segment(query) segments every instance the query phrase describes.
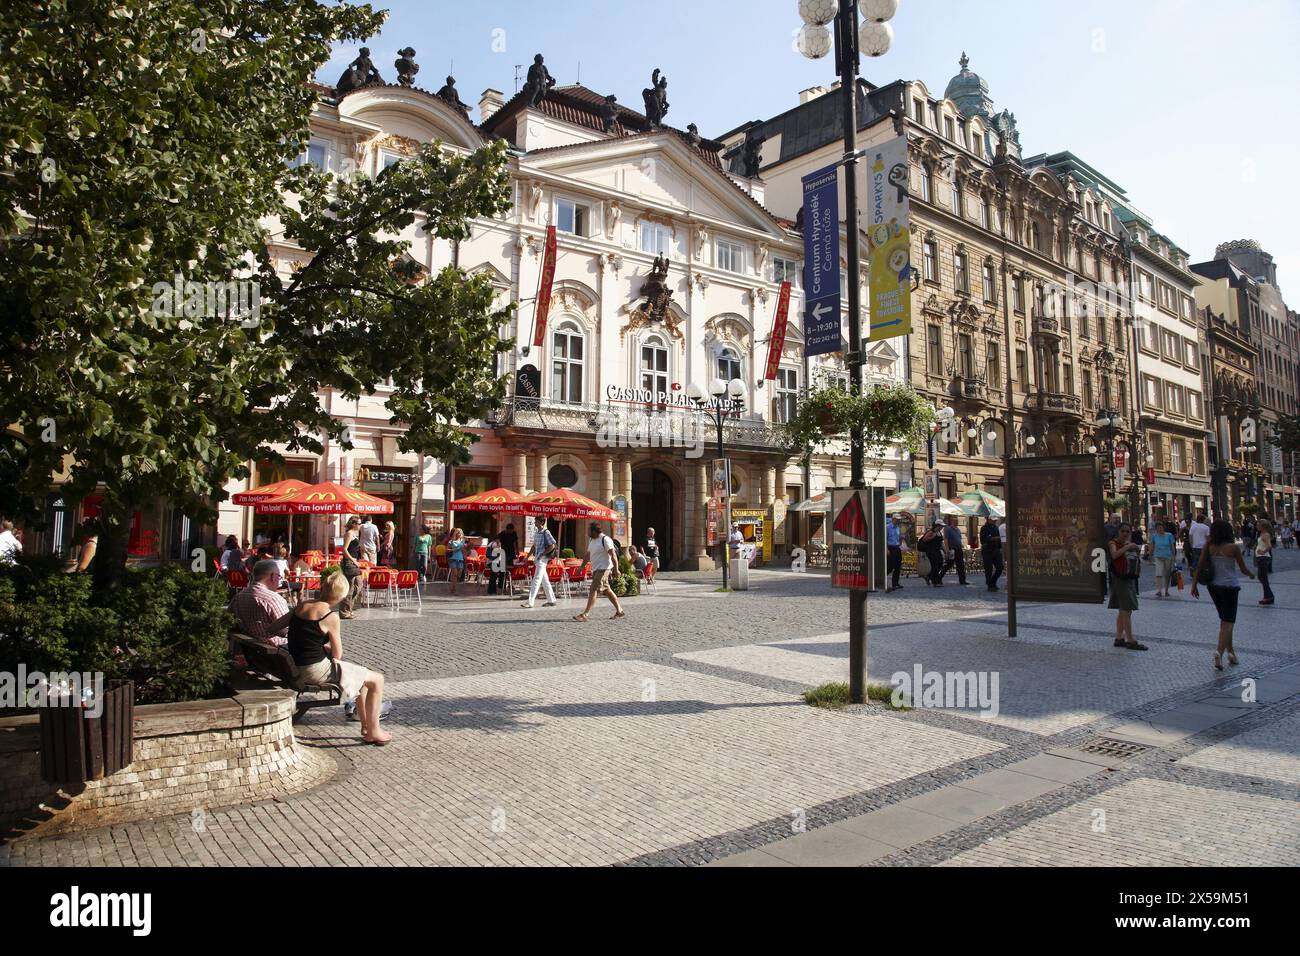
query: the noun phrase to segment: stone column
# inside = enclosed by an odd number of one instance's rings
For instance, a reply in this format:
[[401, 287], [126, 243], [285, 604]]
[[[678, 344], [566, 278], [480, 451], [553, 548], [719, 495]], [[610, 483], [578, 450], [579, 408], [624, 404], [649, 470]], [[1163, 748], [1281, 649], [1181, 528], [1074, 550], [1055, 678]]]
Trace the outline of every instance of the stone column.
[[608, 505], [616, 493], [614, 482], [614, 462], [612, 457], [605, 455], [601, 461], [600, 492], [602, 503]]
[[521, 451], [513, 452], [515, 490], [520, 494], [524, 494], [528, 491], [527, 457], [525, 453]]
[[625, 496], [627, 505], [626, 510], [626, 537], [622, 544], [626, 545], [631, 543], [632, 537], [633, 506], [632, 499], [632, 463], [630, 458], [623, 458], [620, 463], [620, 493]]
[[536, 472], [534, 482], [534, 489], [538, 492], [542, 492], [548, 490], [549, 484], [548, 471], [549, 473], [548, 456], [545, 452], [538, 452], [536, 456]]
[[684, 517], [684, 543], [682, 549], [683, 558], [675, 566], [683, 570], [712, 570], [716, 563], [710, 558], [707, 543], [707, 504], [710, 486], [708, 465], [704, 459], [696, 460], [694, 468], [688, 470], [686, 477], [686, 486], [683, 490], [682, 505], [686, 510]]
[[763, 465], [762, 479], [761, 506], [765, 508], [770, 506], [774, 500], [776, 492], [775, 486], [776, 476], [776, 469], [770, 465]]

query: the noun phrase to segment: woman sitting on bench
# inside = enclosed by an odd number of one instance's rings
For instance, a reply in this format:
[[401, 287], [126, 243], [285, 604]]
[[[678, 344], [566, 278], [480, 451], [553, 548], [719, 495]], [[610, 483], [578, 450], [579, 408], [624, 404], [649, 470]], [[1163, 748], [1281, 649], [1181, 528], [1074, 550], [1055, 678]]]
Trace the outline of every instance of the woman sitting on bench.
[[380, 747], [390, 742], [392, 736], [379, 728], [380, 710], [384, 681], [382, 673], [342, 660], [341, 627], [336, 608], [348, 594], [350, 585], [342, 573], [335, 571], [323, 580], [319, 600], [303, 602], [293, 609], [289, 624], [287, 648], [306, 681], [320, 683], [336, 679], [342, 690], [342, 697], [345, 702], [356, 699], [357, 712], [361, 719], [363, 740]]

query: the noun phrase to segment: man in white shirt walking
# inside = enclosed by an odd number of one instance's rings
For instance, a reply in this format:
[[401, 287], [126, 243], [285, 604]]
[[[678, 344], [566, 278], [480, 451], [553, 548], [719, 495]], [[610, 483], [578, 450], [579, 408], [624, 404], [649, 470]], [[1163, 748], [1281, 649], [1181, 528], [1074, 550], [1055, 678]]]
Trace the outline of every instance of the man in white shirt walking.
[[584, 611], [574, 617], [574, 621], [587, 622], [599, 594], [604, 593], [615, 607], [615, 613], [611, 619], [623, 618], [625, 614], [617, 597], [610, 586], [610, 575], [617, 571], [617, 554], [613, 541], [602, 532], [599, 523], [592, 522], [589, 529], [589, 543], [584, 568], [588, 563], [592, 566], [593, 574], [589, 595]]
[[549, 560], [554, 557], [557, 549], [556, 542], [543, 519], [536, 529], [528, 551], [534, 556], [535, 573], [531, 583], [528, 600], [520, 606], [529, 609], [534, 607], [539, 588], [544, 586], [547, 598], [544, 606], [549, 607], [555, 606], [556, 600], [547, 569]]
[[1193, 571], [1198, 565], [1201, 550], [1205, 547], [1210, 535], [1210, 527], [1205, 521], [1205, 515], [1198, 513], [1189, 526], [1187, 536], [1186, 556], [1188, 569]]
[[373, 565], [377, 563], [377, 551], [379, 531], [372, 518], [367, 514], [360, 526], [358, 533], [362, 560], [366, 561]]

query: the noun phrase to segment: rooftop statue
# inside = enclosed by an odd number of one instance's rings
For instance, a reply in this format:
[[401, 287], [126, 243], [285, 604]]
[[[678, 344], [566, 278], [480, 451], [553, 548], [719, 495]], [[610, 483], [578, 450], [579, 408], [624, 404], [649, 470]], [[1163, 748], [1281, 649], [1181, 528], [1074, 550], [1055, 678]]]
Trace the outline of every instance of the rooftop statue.
[[538, 106], [545, 96], [556, 85], [556, 81], [550, 74], [544, 64], [544, 59], [540, 53], [534, 56], [534, 62], [529, 68], [524, 86], [522, 91], [529, 106], [534, 107]]
[[395, 67], [398, 73], [398, 82], [403, 86], [409, 87], [414, 85], [414, 79], [419, 70], [419, 66], [414, 61], [416, 51], [409, 46], [399, 51], [399, 58], [395, 62]]
[[368, 85], [384, 83], [370, 57], [370, 51], [368, 47], [362, 47], [357, 58], [351, 63], [336, 85], [336, 92], [340, 94]]
[[669, 109], [669, 104], [666, 97], [667, 81], [666, 76], [661, 76], [661, 72], [657, 67], [652, 74], [652, 86], [643, 90], [643, 98], [646, 116], [654, 128], [662, 125], [662, 121]]

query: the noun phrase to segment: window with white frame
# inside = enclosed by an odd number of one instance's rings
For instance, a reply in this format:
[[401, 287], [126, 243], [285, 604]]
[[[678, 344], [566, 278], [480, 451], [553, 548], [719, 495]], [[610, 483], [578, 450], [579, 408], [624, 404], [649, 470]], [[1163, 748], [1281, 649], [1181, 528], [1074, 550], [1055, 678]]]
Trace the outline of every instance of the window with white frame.
[[966, 253], [962, 251], [955, 251], [953, 259], [954, 277], [955, 288], [959, 291], [964, 292], [969, 291], [969, 283], [967, 259]]
[[382, 151], [380, 155], [380, 160], [381, 172], [388, 169], [405, 159], [404, 156], [386, 151]]
[[953, 213], [960, 217], [962, 214], [962, 190], [959, 182], [954, 179], [951, 188], [951, 208]]
[[1183, 361], [1186, 366], [1193, 369], [1199, 369], [1200, 359], [1199, 345], [1196, 341], [1189, 339], [1183, 339], [1184, 353]]
[[327, 167], [328, 150], [325, 144], [318, 142], [309, 142], [305, 149], [290, 161], [290, 167], [295, 168], [307, 164], [314, 166], [319, 170], [326, 171]]
[[641, 388], [649, 390], [653, 393], [667, 392], [669, 387], [668, 364], [668, 350], [664, 341], [656, 335], [644, 340], [640, 348], [640, 382]]
[[574, 322], [564, 322], [557, 326], [553, 335], [551, 396], [553, 400], [568, 403], [581, 403], [584, 397], [583, 388], [585, 349], [585, 338], [581, 330]]
[[923, 242], [923, 273], [925, 281], [938, 282], [937, 263], [937, 242], [932, 239], [928, 239]]
[[1162, 407], [1162, 395], [1159, 380], [1149, 376], [1143, 376], [1144, 400], [1148, 408], [1158, 409]]
[[740, 357], [736, 350], [728, 346], [724, 346], [717, 351], [715, 364], [716, 376], [726, 382], [736, 379], [742, 378]]
[[717, 268], [732, 272], [742, 272], [744, 267], [744, 248], [742, 244], [727, 239], [717, 238], [715, 242], [715, 264]]
[[1178, 415], [1184, 414], [1185, 409], [1185, 401], [1182, 390], [1178, 385], [1171, 383], [1165, 383], [1165, 412]]
[[798, 400], [799, 380], [799, 373], [797, 369], [780, 367], [777, 371], [775, 406], [774, 410], [776, 421], [784, 423], [791, 421], [795, 414]]
[[983, 229], [989, 229], [991, 220], [990, 215], [990, 207], [987, 197], [982, 196], [980, 200], [979, 209], [980, 224]]
[[1199, 421], [1203, 421], [1202, 397], [1201, 392], [1189, 389], [1186, 393], [1187, 403], [1187, 411], [1189, 419]]
[[790, 282], [792, 287], [797, 286], [798, 265], [796, 260], [778, 256], [773, 256], [772, 263], [773, 281], [777, 283]]
[[929, 167], [922, 161], [920, 168], [920, 189], [921, 198], [926, 202], [932, 202], [932, 183]]
[[673, 243], [673, 233], [671, 228], [663, 224], [646, 221], [642, 221], [639, 225], [638, 234], [640, 251], [655, 255], [669, 256]]
[[555, 223], [557, 231], [586, 237], [590, 218], [589, 207], [569, 199], [556, 198], [556, 216]]
[[1185, 448], [1185, 439], [1175, 437], [1171, 439], [1170, 450], [1170, 470], [1174, 472], [1184, 472]]
[[982, 282], [983, 300], [987, 303], [992, 303], [996, 302], [996, 274], [993, 262], [986, 262], [983, 267], [982, 272]]

